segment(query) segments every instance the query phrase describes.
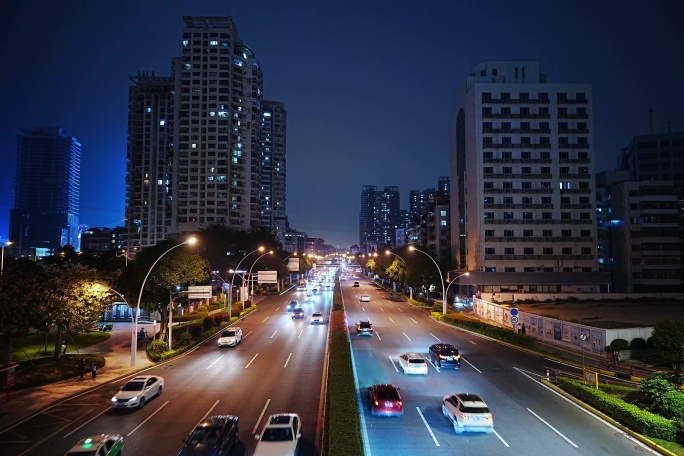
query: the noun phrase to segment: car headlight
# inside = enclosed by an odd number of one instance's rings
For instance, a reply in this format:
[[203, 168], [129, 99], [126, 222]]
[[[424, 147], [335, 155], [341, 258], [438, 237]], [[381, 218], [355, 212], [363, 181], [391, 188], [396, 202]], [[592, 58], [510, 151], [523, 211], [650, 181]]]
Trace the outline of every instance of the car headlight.
[[136, 401], [138, 398], [138, 396], [135, 396], [133, 397], [127, 401], [128, 403]]
[[113, 402], [117, 402], [117, 400], [116, 396], [115, 396], [111, 398], [112, 403]]

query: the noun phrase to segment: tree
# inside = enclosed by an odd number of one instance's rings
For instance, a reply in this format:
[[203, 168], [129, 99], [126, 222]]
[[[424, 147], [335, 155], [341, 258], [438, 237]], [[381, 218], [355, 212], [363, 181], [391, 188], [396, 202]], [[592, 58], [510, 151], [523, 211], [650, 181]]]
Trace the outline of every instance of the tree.
[[88, 330], [93, 321], [99, 318], [99, 314], [106, 306], [107, 290], [96, 284], [102, 277], [95, 269], [70, 262], [64, 262], [60, 264], [42, 265], [45, 269], [43, 276], [44, 282], [39, 290], [39, 298], [36, 308], [37, 314], [41, 316], [37, 326], [46, 331], [51, 330], [56, 331], [55, 348], [55, 358], [60, 359], [62, 352], [61, 347], [63, 335], [68, 332], [76, 332]]
[[371, 259], [368, 259], [365, 265], [365, 267], [373, 273], [377, 265], [374, 259], [373, 258], [369, 258]]
[[39, 290], [45, 279], [43, 265], [27, 258], [22, 258], [7, 264], [0, 279], [0, 335], [2, 347], [0, 354], [0, 363], [9, 363], [12, 352], [12, 338], [28, 334], [30, 329], [37, 326], [36, 320], [35, 303], [39, 302], [40, 296]]
[[403, 284], [404, 280], [406, 276], [406, 266], [403, 261], [402, 261], [397, 258], [396, 257], [392, 263], [385, 271], [388, 277], [394, 281]]
[[658, 352], [663, 359], [671, 362], [675, 369], [678, 363], [681, 369], [681, 363], [684, 362], [684, 325], [679, 321], [671, 319], [666, 319], [657, 323], [652, 334], [652, 340]]

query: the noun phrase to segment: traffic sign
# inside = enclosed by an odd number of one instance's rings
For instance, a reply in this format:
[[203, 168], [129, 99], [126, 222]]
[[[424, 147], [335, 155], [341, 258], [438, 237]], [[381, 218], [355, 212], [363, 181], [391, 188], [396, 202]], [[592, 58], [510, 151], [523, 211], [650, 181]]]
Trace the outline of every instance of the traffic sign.
[[510, 322], [513, 324], [517, 324], [519, 321], [519, 320], [518, 316], [512, 315], [510, 318]]
[[519, 309], [517, 308], [511, 308], [510, 311], [510, 315], [515, 316], [517, 316], [519, 312]]

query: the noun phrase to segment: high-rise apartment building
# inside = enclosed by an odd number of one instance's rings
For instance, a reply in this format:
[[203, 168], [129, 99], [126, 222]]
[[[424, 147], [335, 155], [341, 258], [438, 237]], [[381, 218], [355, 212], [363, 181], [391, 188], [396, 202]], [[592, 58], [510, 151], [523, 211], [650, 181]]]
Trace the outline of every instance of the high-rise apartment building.
[[266, 226], [271, 227], [279, 240], [283, 242], [285, 233], [288, 228], [288, 224], [286, 212], [286, 137], [287, 113], [283, 103], [265, 100], [263, 103], [261, 131], [262, 136], [261, 147], [262, 152], [261, 187], [262, 194], [261, 223]]
[[[592, 94], [590, 84], [548, 83], [545, 75], [539, 73], [539, 63], [531, 61], [497, 61], [476, 64], [460, 86], [450, 135], [451, 229], [452, 256], [458, 269], [487, 272], [540, 272], [589, 273], [597, 271]], [[596, 289], [586, 285], [584, 291]]]
[[396, 230], [404, 228], [402, 216], [400, 209], [400, 197], [399, 188], [395, 186], [386, 186], [383, 191], [378, 191], [376, 186], [364, 186], [361, 195], [361, 206], [359, 222], [360, 242], [360, 249], [365, 253], [376, 251], [384, 246], [396, 246]]
[[128, 252], [154, 245], [160, 241], [166, 239], [171, 231], [174, 210], [173, 197], [173, 189], [177, 184], [173, 170], [175, 153], [173, 144], [174, 122], [174, 77], [142, 73], [130, 78], [134, 85], [129, 87], [128, 131], [125, 223], [127, 235], [126, 247]]
[[75, 138], [64, 133], [61, 128], [42, 127], [21, 130], [18, 136], [17, 159], [15, 181], [14, 206], [10, 211], [9, 237], [16, 256], [42, 256], [54, 254], [56, 250], [65, 245], [70, 245], [79, 251], [79, 213], [81, 145]]
[[181, 55], [171, 61], [172, 75], [163, 77], [145, 74], [134, 77], [129, 96], [129, 132], [126, 223], [129, 235], [127, 249], [150, 246], [171, 235], [197, 231], [213, 224], [222, 224], [238, 230], [264, 224], [273, 227], [276, 232], [284, 232], [287, 227], [285, 211], [285, 134], [286, 116], [284, 105], [277, 102], [263, 102], [263, 82], [261, 69], [254, 54], [241, 40], [231, 17], [203, 17], [185, 16], [185, 24], [179, 44]]
[[684, 131], [645, 135], [634, 137], [629, 147], [625, 148], [620, 155], [618, 169], [630, 172], [634, 181], [647, 181], [651, 180], [668, 181], [678, 186], [684, 186]]

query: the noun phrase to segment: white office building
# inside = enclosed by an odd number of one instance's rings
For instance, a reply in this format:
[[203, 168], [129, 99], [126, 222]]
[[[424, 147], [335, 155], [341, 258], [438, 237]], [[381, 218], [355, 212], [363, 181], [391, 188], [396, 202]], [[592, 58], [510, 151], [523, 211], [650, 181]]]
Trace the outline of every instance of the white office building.
[[[566, 285], [569, 273], [591, 273], [597, 271], [593, 122], [591, 84], [548, 83], [545, 75], [539, 73], [539, 63], [532, 61], [493, 61], [476, 64], [459, 88], [450, 134], [451, 230], [452, 261], [457, 269], [493, 273], [562, 273]], [[509, 284], [515, 289], [527, 287], [527, 291], [561, 291], [561, 285], [545, 274], [542, 282], [520, 279], [521, 275], [515, 274], [518, 284]], [[578, 279], [583, 284], [580, 291], [597, 291], [597, 287]], [[467, 281], [477, 285], [477, 278], [469, 277]]]

